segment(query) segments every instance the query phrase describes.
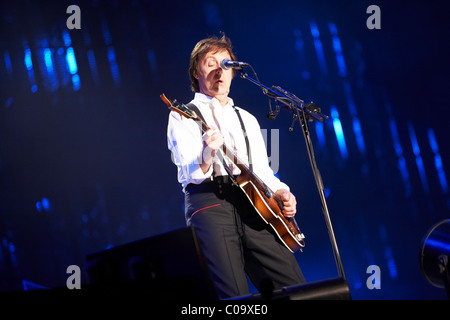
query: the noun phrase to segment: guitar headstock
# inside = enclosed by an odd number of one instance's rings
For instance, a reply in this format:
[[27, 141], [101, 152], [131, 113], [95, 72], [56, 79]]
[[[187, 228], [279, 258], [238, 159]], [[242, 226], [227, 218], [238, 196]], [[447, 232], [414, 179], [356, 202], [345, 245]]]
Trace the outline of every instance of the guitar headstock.
[[163, 101], [165, 102], [169, 109], [176, 112], [185, 117], [189, 119], [198, 119], [198, 117], [196, 113], [188, 108], [183, 104], [178, 103], [176, 100], [172, 101], [168, 99], [165, 95], [166, 94], [161, 94], [160, 96]]

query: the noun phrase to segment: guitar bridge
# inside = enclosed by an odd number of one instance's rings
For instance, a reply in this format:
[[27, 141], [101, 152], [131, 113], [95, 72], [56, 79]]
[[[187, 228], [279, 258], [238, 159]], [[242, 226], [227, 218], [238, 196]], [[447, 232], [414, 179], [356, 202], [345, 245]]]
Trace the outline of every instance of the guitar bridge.
[[301, 240], [305, 239], [305, 237], [303, 233], [299, 233], [301, 234], [297, 234], [294, 236], [298, 239], [297, 240], [301, 241]]

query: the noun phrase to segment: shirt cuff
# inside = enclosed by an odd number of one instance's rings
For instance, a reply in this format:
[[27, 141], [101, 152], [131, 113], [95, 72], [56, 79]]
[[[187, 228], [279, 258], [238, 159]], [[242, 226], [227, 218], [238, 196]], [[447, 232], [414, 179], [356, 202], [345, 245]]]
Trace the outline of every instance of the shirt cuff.
[[204, 173], [199, 164], [194, 164], [189, 168], [190, 170], [188, 177], [189, 176], [190, 183], [198, 184], [202, 183], [205, 179], [207, 179], [211, 177], [213, 173], [213, 167], [212, 163], [209, 169], [206, 173]]

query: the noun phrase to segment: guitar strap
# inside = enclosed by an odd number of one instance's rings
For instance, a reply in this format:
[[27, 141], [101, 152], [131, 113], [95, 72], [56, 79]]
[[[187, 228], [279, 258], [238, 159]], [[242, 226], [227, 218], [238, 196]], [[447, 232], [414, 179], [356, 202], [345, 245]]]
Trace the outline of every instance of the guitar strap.
[[241, 125], [242, 130], [244, 135], [246, 146], [248, 157], [249, 167], [251, 171], [253, 171], [252, 164], [252, 160], [251, 156], [249, 140], [247, 134], [244, 123], [241, 116], [239, 111], [238, 108], [233, 107], [237, 115]]
[[[246, 146], [248, 157], [250, 170], [252, 171], [252, 163], [251, 159], [250, 146], [249, 142], [244, 123], [238, 109], [234, 107], [233, 107], [238, 117], [244, 135]], [[200, 118], [202, 121], [206, 123], [206, 122], [202, 114], [196, 105], [192, 103], [189, 103], [189, 104], [185, 106], [190, 109], [196, 113]], [[228, 168], [224, 159], [221, 152], [219, 152], [215, 154], [217, 154], [219, 159], [222, 163], [224, 167], [227, 171], [228, 172], [227, 168]]]

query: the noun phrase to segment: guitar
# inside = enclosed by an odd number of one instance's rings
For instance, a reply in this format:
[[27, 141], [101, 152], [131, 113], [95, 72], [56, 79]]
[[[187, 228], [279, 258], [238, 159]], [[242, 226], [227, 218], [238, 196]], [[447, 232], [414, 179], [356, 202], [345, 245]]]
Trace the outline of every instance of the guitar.
[[[301, 252], [305, 244], [304, 240], [305, 236], [301, 232], [294, 217], [287, 219], [282, 213], [283, 207], [283, 203], [279, 196], [274, 192], [231, 150], [224, 143], [222, 146], [222, 152], [230, 158], [237, 167], [241, 170], [241, 174], [234, 180], [245, 194], [257, 212], [264, 221], [271, 226], [284, 245], [292, 252]], [[164, 94], [161, 94], [161, 98], [171, 111], [176, 112], [186, 118], [195, 120], [201, 128], [202, 133], [210, 129], [207, 125], [195, 112], [184, 105], [179, 103], [175, 99], [172, 103]]]

